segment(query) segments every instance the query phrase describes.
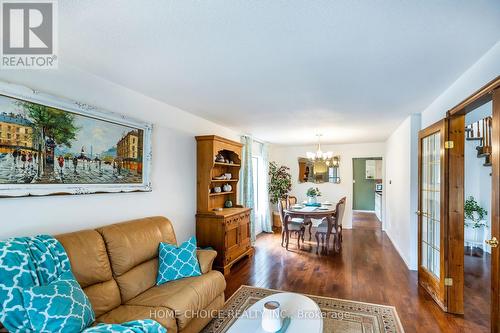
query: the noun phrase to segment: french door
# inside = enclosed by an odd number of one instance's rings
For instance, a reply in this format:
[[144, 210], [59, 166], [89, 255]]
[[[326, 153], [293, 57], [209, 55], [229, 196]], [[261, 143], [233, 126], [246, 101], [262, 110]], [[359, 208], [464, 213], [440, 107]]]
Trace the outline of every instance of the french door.
[[419, 284], [433, 297], [436, 302], [444, 311], [463, 315], [463, 287], [464, 279], [463, 262], [464, 248], [463, 231], [464, 225], [463, 214], [464, 192], [464, 144], [465, 116], [457, 115], [440, 121], [419, 132], [419, 195], [418, 226], [418, 274]]
[[500, 233], [500, 76], [498, 76], [453, 108], [447, 112], [447, 118], [419, 132], [419, 202], [418, 221], [418, 273], [419, 283], [434, 299], [444, 311], [460, 314], [464, 313], [464, 181], [465, 114], [492, 100], [493, 111], [492, 136], [491, 142], [492, 150], [492, 164], [491, 239], [486, 242], [492, 247], [491, 264], [491, 332], [500, 333], [500, 249], [499, 245]]
[[446, 232], [446, 209], [443, 209], [446, 204], [445, 172], [446, 168], [445, 149], [447, 121], [443, 120], [419, 132], [419, 200], [418, 223], [418, 275], [419, 283], [446, 312], [447, 308], [447, 296], [445, 284], [446, 274], [445, 260], [446, 256], [446, 240], [444, 236]]

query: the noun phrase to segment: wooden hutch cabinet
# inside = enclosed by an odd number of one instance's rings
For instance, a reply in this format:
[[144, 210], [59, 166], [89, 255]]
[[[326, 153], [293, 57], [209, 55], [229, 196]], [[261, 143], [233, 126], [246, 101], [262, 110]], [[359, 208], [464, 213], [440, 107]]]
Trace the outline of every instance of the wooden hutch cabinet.
[[[250, 239], [250, 215], [251, 209], [236, 205], [242, 154], [242, 144], [217, 136], [211, 135], [209, 136], [197, 136], [197, 198], [196, 235], [199, 246], [204, 247], [210, 246], [216, 250], [218, 254], [214, 262], [214, 267], [227, 275], [235, 262], [247, 256], [252, 256], [254, 251]], [[228, 202], [232, 203], [232, 207], [224, 208]], [[229, 180], [225, 175], [231, 175]]]

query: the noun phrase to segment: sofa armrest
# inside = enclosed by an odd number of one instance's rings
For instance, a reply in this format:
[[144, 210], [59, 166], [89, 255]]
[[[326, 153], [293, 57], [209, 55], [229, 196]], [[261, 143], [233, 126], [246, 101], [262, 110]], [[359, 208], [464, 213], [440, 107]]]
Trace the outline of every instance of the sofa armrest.
[[217, 252], [214, 250], [199, 250], [198, 248], [197, 252], [197, 256], [202, 274], [208, 273], [211, 269], [212, 271], [212, 266], [213, 262], [217, 255]]

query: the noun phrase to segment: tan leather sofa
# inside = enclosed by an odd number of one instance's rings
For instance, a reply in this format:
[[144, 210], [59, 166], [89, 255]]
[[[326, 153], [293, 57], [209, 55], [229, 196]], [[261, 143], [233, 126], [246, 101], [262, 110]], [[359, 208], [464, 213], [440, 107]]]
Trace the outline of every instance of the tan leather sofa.
[[160, 241], [177, 244], [175, 235], [171, 222], [163, 217], [150, 217], [107, 226], [93, 230], [85, 230], [56, 236], [67, 251], [74, 274], [90, 300], [96, 315], [96, 322], [117, 323], [140, 319], [154, 319], [167, 328], [168, 333], [183, 332], [198, 332], [212, 319], [207, 313], [212, 315], [224, 305], [225, 279], [220, 272], [212, 270], [212, 264], [217, 252], [210, 250], [198, 250], [198, 258], [202, 272], [202, 276], [183, 279], [156, 286], [156, 281], [158, 266], [158, 249]]

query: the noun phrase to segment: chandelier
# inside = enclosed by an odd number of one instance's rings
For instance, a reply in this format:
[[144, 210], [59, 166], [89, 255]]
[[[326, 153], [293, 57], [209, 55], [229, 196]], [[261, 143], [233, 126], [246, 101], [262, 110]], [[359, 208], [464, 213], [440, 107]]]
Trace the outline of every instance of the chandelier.
[[339, 160], [340, 160], [339, 156], [333, 156], [333, 153], [329, 151], [324, 153], [321, 149], [321, 134], [318, 134], [318, 143], [316, 152], [307, 152], [306, 155], [308, 159], [309, 159], [313, 166], [313, 172], [315, 175], [320, 174], [325, 174], [329, 172], [329, 167], [338, 168], [339, 166]]
[[333, 152], [323, 152], [321, 149], [321, 138], [322, 134], [317, 134], [318, 140], [317, 151], [315, 152], [307, 152], [306, 154], [307, 158], [314, 162], [315, 161], [322, 161], [326, 162], [331, 160], [333, 156]]

